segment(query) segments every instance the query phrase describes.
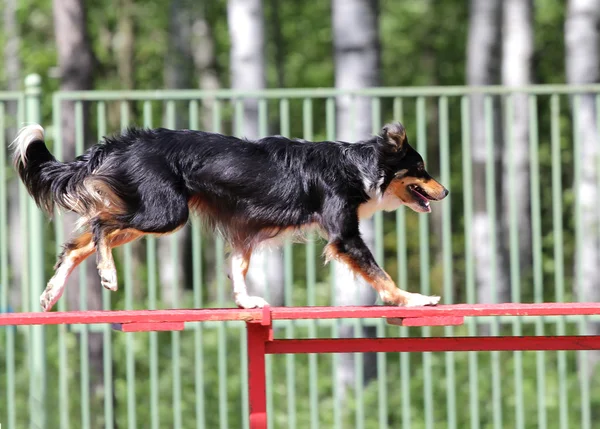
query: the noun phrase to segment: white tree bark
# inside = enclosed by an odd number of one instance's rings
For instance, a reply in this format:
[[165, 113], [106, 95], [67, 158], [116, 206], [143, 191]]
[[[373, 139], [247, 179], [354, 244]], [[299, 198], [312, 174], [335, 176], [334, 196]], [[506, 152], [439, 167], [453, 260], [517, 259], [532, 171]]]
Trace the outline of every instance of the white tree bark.
[[[17, 13], [17, 0], [4, 0], [3, 21], [3, 31], [5, 36], [4, 55], [4, 69], [6, 85], [6, 89], [10, 91], [18, 91], [21, 86], [22, 75], [21, 70], [21, 63], [19, 54], [20, 38], [18, 30]], [[9, 288], [11, 306], [17, 310], [21, 307], [21, 283], [23, 267], [22, 255], [23, 251], [23, 240], [19, 228], [9, 228], [9, 239], [11, 251], [9, 255], [9, 262], [11, 269], [11, 285], [0, 285], [0, 287]], [[8, 185], [9, 198], [8, 207], [8, 215], [9, 225], [19, 225], [21, 214], [19, 204], [19, 180], [15, 177]], [[17, 108], [16, 103], [7, 103], [7, 113], [10, 118], [14, 118], [13, 122], [7, 127], [5, 136], [7, 141], [12, 141], [17, 132]]]
[[[191, 1], [181, 0], [172, 0], [169, 11], [168, 49], [166, 54], [164, 75], [165, 87], [169, 89], [184, 89], [194, 87], [194, 61], [192, 41], [193, 31], [193, 22], [197, 5]], [[180, 300], [185, 280], [185, 270], [184, 266], [188, 250], [190, 227], [185, 227], [173, 235], [158, 239], [157, 244], [161, 300], [169, 307], [176, 307]], [[175, 123], [166, 125], [177, 129], [189, 126], [185, 111], [186, 103], [176, 103], [177, 112], [175, 116]], [[173, 259], [174, 251], [177, 255], [177, 261]]]
[[[378, 2], [374, 0], [332, 0], [333, 35], [335, 68], [335, 87], [341, 89], [357, 89], [378, 86], [380, 82], [380, 52], [378, 32]], [[353, 97], [344, 95], [337, 98], [337, 139], [352, 142], [370, 137], [373, 133], [373, 127], [382, 124], [371, 124], [371, 99], [367, 97]], [[372, 287], [362, 279], [356, 277], [341, 263], [334, 262], [334, 278], [336, 294], [335, 305], [371, 305], [376, 303], [377, 297]], [[337, 371], [336, 382], [341, 387], [353, 385], [355, 377], [353, 354], [342, 354], [340, 358], [340, 366]], [[374, 248], [374, 228], [372, 219], [361, 222], [360, 229], [364, 240], [372, 252]], [[365, 355], [365, 374], [372, 373], [375, 363], [372, 355]], [[352, 327], [341, 327], [340, 336], [345, 337], [352, 337]]]
[[[516, 212], [516, 225], [511, 226], [518, 229], [519, 239], [519, 257], [522, 268], [531, 267], [531, 227], [529, 148], [529, 121], [528, 94], [516, 93], [512, 97], [512, 117], [507, 119], [511, 123], [512, 131], [512, 136], [505, 129], [505, 146], [503, 162], [503, 207], [504, 234], [507, 238], [510, 230], [511, 208]], [[502, 84], [509, 87], [517, 87], [532, 84], [532, 63], [534, 47], [533, 18], [533, 0], [504, 0], [502, 4], [503, 9], [502, 56]], [[511, 137], [513, 146], [512, 152], [508, 147]], [[514, 189], [510, 186], [514, 183]]]
[[[484, 104], [484, 95], [474, 94], [470, 100], [471, 144], [473, 167], [473, 179], [474, 213], [472, 229], [473, 233], [472, 240], [474, 252], [476, 281], [478, 294], [478, 302], [486, 303], [506, 301], [510, 295], [508, 282], [506, 276], [506, 259], [499, 239], [502, 231], [497, 227], [495, 237], [492, 235], [491, 222], [499, 219], [497, 206], [495, 213], [489, 212], [486, 203], [486, 163], [487, 159], [486, 144], [487, 139]], [[498, 84], [500, 70], [501, 0], [471, 0], [467, 52], [467, 84], [475, 86]], [[498, 181], [500, 163], [501, 131], [497, 99], [492, 119], [494, 128], [493, 140], [494, 156], [496, 200], [499, 200], [500, 188]], [[495, 259], [496, 276], [492, 279], [492, 267]], [[496, 239], [496, 247], [492, 245], [492, 238]], [[492, 288], [495, 281], [496, 294]], [[501, 226], [500, 221], [495, 224]]]
[[[575, 264], [580, 263], [581, 271], [576, 269], [575, 292], [580, 301], [600, 301], [600, 286], [598, 282], [600, 275], [600, 250], [599, 224], [597, 214], [597, 201], [599, 194], [597, 174], [598, 156], [599, 135], [596, 121], [597, 117], [594, 94], [584, 94], [579, 97], [579, 110], [572, 113], [577, 116], [576, 127], [574, 132], [578, 134], [580, 145], [580, 180], [578, 188], [574, 190], [577, 196], [577, 201], [581, 209], [581, 222], [578, 226], [583, 231], [581, 235], [580, 252], [575, 255]], [[596, 0], [569, 0], [565, 28], [566, 64], [567, 81], [571, 84], [599, 83], [600, 79], [599, 51], [600, 47], [600, 3]], [[591, 323], [587, 325], [588, 334], [600, 334], [600, 325]], [[598, 352], [588, 352], [590, 363], [594, 366], [600, 359]], [[582, 373], [582, 378], [587, 376]]]
[[[245, 90], [260, 90], [266, 87], [264, 20], [262, 0], [228, 0], [228, 23], [231, 42], [230, 62], [231, 78], [231, 88]], [[248, 289], [251, 294], [265, 297], [271, 305], [282, 305], [284, 300], [283, 295], [284, 276], [283, 263], [283, 252], [279, 249], [256, 250], [252, 255], [250, 266], [247, 276]], [[259, 130], [258, 100], [245, 98], [242, 124], [235, 123], [235, 129], [241, 132], [241, 136], [251, 139], [262, 137]]]
[[[87, 31], [85, 7], [82, 0], [54, 0], [53, 9], [56, 43], [58, 58], [58, 65], [60, 72], [60, 90], [87, 90], [92, 88], [95, 60], [89, 40]], [[104, 342], [102, 333], [89, 333], [89, 358], [94, 376], [90, 378], [90, 390], [95, 400], [101, 401], [104, 389], [103, 366], [103, 354]], [[75, 116], [73, 103], [63, 103], [61, 113], [61, 119], [63, 154], [64, 160], [72, 160], [75, 155]], [[102, 289], [93, 256], [87, 264], [86, 276], [87, 304], [87, 309], [102, 309]], [[66, 292], [70, 310], [79, 308], [80, 291], [77, 271], [82, 269], [81, 265], [71, 276], [66, 287]], [[65, 234], [69, 234], [74, 228], [76, 217], [66, 212], [62, 217]], [[87, 109], [84, 109], [84, 127], [87, 119]]]

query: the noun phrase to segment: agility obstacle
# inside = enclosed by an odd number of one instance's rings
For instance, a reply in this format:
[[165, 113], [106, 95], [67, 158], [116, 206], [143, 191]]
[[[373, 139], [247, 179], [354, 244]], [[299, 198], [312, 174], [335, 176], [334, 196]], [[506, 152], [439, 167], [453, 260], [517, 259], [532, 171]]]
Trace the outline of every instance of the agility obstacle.
[[260, 309], [190, 309], [119, 311], [75, 311], [40, 313], [36, 312], [0, 314], [0, 326], [21, 325], [97, 324], [111, 324], [114, 329], [125, 332], [170, 331], [183, 331], [186, 322], [229, 321], [246, 321], [247, 337], [249, 405], [249, 428], [254, 429], [267, 429], [267, 420], [265, 358], [267, 354], [345, 353], [352, 352], [437, 352], [460, 351], [519, 351], [590, 350], [600, 349], [600, 335], [516, 336], [502, 336], [364, 338], [273, 339], [273, 320], [385, 318], [389, 323], [405, 326], [454, 326], [463, 324], [465, 317], [506, 316], [510, 317], [533, 316], [579, 316], [600, 315], [600, 303], [556, 303], [522, 304], [511, 303], [490, 305], [443, 305], [435, 307], [406, 308], [386, 306], [358, 307], [267, 307]]

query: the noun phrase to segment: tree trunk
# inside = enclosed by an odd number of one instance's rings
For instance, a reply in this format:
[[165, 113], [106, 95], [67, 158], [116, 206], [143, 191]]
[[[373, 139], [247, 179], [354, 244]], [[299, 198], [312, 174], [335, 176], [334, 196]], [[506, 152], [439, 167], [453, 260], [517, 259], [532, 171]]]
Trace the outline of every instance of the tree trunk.
[[[165, 87], [169, 89], [182, 89], [194, 87], [194, 59], [192, 53], [192, 38], [194, 10], [195, 5], [185, 0], [171, 0], [169, 19], [168, 48], [165, 60]], [[185, 279], [183, 262], [187, 260], [190, 228], [185, 227], [172, 236], [159, 238], [157, 247], [159, 266], [160, 290], [162, 302], [170, 307], [175, 307], [180, 300]], [[189, 126], [187, 115], [183, 114], [187, 103], [176, 103], [176, 108], [179, 113], [175, 115], [175, 123], [171, 124], [165, 122], [166, 126], [178, 129]], [[179, 256], [177, 263], [173, 263], [172, 255], [175, 251]]]
[[[357, 89], [378, 86], [380, 82], [380, 49], [378, 33], [378, 2], [373, 0], [332, 0], [333, 35], [335, 68], [335, 87], [341, 89]], [[367, 97], [355, 97], [343, 95], [337, 98], [337, 139], [352, 142], [367, 138], [373, 134], [373, 127], [381, 125], [371, 123], [371, 99]], [[361, 279], [357, 278], [342, 264], [334, 262], [334, 278], [336, 294], [336, 305], [373, 305], [378, 298], [371, 286]], [[336, 376], [336, 382], [341, 388], [353, 385], [355, 380], [354, 361], [354, 354], [342, 354]], [[361, 222], [360, 229], [363, 237], [372, 252], [374, 247], [374, 233], [373, 220]], [[376, 363], [374, 354], [364, 354], [365, 379], [369, 378], [375, 374]], [[341, 337], [351, 337], [354, 329], [345, 325], [340, 331]], [[373, 336], [374, 332], [369, 329], [364, 334]]]
[[[95, 63], [95, 58], [88, 38], [85, 8], [82, 0], [54, 0], [53, 7], [55, 34], [60, 74], [60, 90], [88, 90], [92, 88]], [[90, 388], [92, 397], [101, 402], [104, 389], [103, 366], [103, 352], [104, 346], [102, 333], [89, 333], [89, 357], [91, 369]], [[75, 156], [75, 110], [74, 103], [69, 102], [62, 105], [61, 116], [61, 122], [63, 153], [64, 160], [72, 160]], [[102, 309], [102, 288], [93, 258], [86, 263], [86, 283], [81, 287], [86, 287], [87, 293], [87, 309]], [[65, 291], [70, 309], [79, 309], [80, 293], [77, 272], [73, 272]], [[73, 229], [76, 217], [66, 213], [63, 217], [63, 224], [66, 235]], [[84, 129], [87, 122], [87, 108], [84, 112]]]
[[[18, 91], [21, 86], [22, 75], [21, 70], [21, 63], [19, 53], [20, 38], [18, 30], [17, 13], [17, 0], [4, 0], [3, 27], [5, 37], [4, 54], [4, 66], [6, 86], [7, 91]], [[9, 239], [11, 251], [9, 255], [9, 265], [11, 269], [11, 284], [14, 286], [9, 288], [11, 306], [16, 309], [20, 309], [21, 303], [21, 286], [23, 267], [22, 255], [23, 251], [23, 243], [20, 228], [9, 228]], [[16, 177], [8, 185], [8, 215], [9, 225], [18, 225], [22, 216], [19, 205], [19, 182]], [[5, 131], [6, 141], [12, 141], [16, 135], [18, 126], [17, 111], [17, 106], [15, 102], [6, 104], [6, 114], [11, 118]], [[0, 285], [0, 287], [9, 287], [9, 285]], [[21, 192], [27, 192], [23, 188]]]
[[117, 26], [117, 30], [115, 46], [115, 51], [117, 58], [117, 73], [123, 89], [134, 89], [135, 85], [134, 69], [135, 29], [132, 0], [119, 0], [119, 18]]
[[[528, 94], [516, 93], [511, 96], [512, 117], [506, 118], [511, 125], [512, 136], [508, 134], [510, 130], [505, 130], [505, 146], [503, 162], [503, 205], [504, 236], [509, 238], [511, 211], [516, 214], [514, 228], [518, 229], [519, 258], [522, 269], [531, 266], [531, 225], [529, 173], [529, 123]], [[532, 60], [534, 47], [533, 28], [533, 0], [503, 0], [502, 64], [502, 85], [510, 87], [517, 87], [532, 84]], [[512, 137], [512, 151], [509, 147]]]
[[271, 35], [273, 44], [275, 68], [277, 78], [276, 80], [278, 88], [285, 88], [285, 66], [284, 55], [283, 38], [280, 15], [281, 15], [281, 4], [279, 0], [270, 0], [269, 8], [270, 12], [269, 21], [271, 28]]
[[[471, 238], [473, 245], [475, 262], [477, 293], [477, 301], [483, 303], [503, 302], [509, 299], [510, 293], [506, 272], [507, 259], [500, 243], [501, 232], [497, 225], [494, 235], [491, 226], [494, 220], [499, 221], [499, 207], [493, 212], [488, 211], [486, 200], [486, 171], [487, 157], [486, 142], [488, 137], [486, 132], [484, 95], [475, 94], [470, 97], [470, 132], [473, 168], [473, 196], [474, 214], [472, 228], [473, 233]], [[500, 71], [501, 0], [471, 0], [467, 53], [467, 84], [475, 86], [498, 84]], [[500, 200], [500, 188], [499, 175], [501, 144], [501, 124], [497, 100], [494, 100], [493, 123], [494, 132], [492, 137], [494, 177], [495, 202]], [[497, 274], [492, 278], [493, 272], [492, 266]], [[496, 294], [492, 287], [495, 282]], [[494, 238], [497, 245], [493, 245]]]
[[[261, 0], [228, 0], [228, 21], [231, 44], [230, 66], [231, 74], [231, 88], [243, 90], [257, 90], [266, 88], [266, 77], [264, 51], [264, 27], [263, 6]], [[253, 252], [248, 276], [248, 288], [250, 294], [264, 297], [272, 305], [283, 305], [283, 293], [284, 276], [283, 267], [283, 254], [280, 248]], [[234, 123], [236, 134], [251, 139], [261, 137], [259, 130], [258, 101], [254, 99], [244, 99], [244, 109], [242, 123]]]
[[[594, 94], [582, 94], [578, 101], [578, 110], [572, 113], [576, 117], [574, 133], [578, 136], [580, 147], [579, 156], [579, 179], [578, 188], [574, 189], [577, 203], [581, 210], [581, 217], [577, 227], [581, 233], [576, 233], [579, 253], [575, 255], [575, 292], [579, 300], [593, 302], [600, 301], [600, 289], [597, 282], [600, 277], [600, 258], [599, 251], [600, 241], [598, 233], [597, 200], [600, 195], [597, 183], [598, 138], [597, 118]], [[571, 84], [585, 84], [598, 83], [600, 79], [599, 50], [600, 5], [596, 0], [569, 0], [565, 28], [566, 66], [567, 81]], [[586, 335], [596, 335], [600, 334], [600, 325], [596, 323], [588, 323]], [[600, 359], [600, 355], [596, 350], [587, 354], [592, 369]], [[582, 372], [581, 377], [587, 377], [591, 375]]]

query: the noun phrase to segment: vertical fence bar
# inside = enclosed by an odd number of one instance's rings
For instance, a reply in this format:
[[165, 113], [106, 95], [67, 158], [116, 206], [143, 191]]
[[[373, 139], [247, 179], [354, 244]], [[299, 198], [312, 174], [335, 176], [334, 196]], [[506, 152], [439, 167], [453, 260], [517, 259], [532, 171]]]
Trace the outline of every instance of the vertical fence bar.
[[[91, 426], [90, 405], [90, 377], [89, 354], [89, 339], [90, 329], [89, 325], [83, 325], [79, 327], [80, 331], [79, 352], [80, 357], [81, 385], [81, 424], [84, 429], [89, 429]], [[74, 107], [75, 121], [75, 154], [81, 154], [84, 150], [84, 126], [83, 101], [75, 101]], [[86, 281], [87, 261], [83, 261], [79, 266], [79, 310], [83, 311], [87, 310], [87, 293]]]
[[[21, 283], [22, 299], [20, 311], [28, 311], [29, 301], [30, 277], [28, 267], [30, 262], [29, 247], [29, 238], [30, 232], [28, 226], [29, 196], [25, 186], [18, 185], [20, 221], [18, 226], [23, 233], [23, 245]], [[18, 115], [20, 124], [24, 122], [26, 117], [25, 95], [23, 94], [20, 98], [18, 109], [19, 111]], [[16, 417], [16, 407], [9, 411], [8, 418], [9, 422], [15, 427]], [[15, 383], [13, 383], [11, 389], [13, 395], [11, 400], [14, 404], [15, 398]], [[10, 362], [13, 369], [13, 375], [9, 376], [14, 379], [14, 373], [15, 367], [14, 362]], [[15, 342], [13, 342], [11, 350], [15, 351]]]
[[[29, 401], [30, 425], [31, 429], [45, 427], [47, 418], [46, 411], [46, 383], [45, 342], [45, 328], [41, 326], [34, 326], [30, 328], [30, 382]], [[29, 270], [30, 274], [30, 311], [40, 311], [39, 297], [44, 285], [44, 242], [43, 237], [44, 231], [41, 213], [32, 198], [29, 202], [30, 260]], [[38, 124], [41, 120], [40, 102], [41, 88], [41, 77], [35, 73], [26, 77], [25, 81], [26, 101], [26, 121]]]
[[[8, 237], [8, 201], [7, 180], [6, 141], [5, 137], [6, 131], [6, 115], [5, 104], [2, 100], [0, 103], [0, 312], [9, 312], [9, 299], [8, 290], [9, 286], [8, 265], [8, 254], [9, 250]], [[15, 399], [14, 394], [15, 388], [14, 369], [15, 371], [14, 342], [14, 335], [16, 330], [11, 327], [4, 328], [5, 349], [4, 356], [5, 356], [6, 386], [4, 391], [6, 392], [6, 413], [5, 418], [11, 423], [7, 423], [15, 425], [14, 420]]]
[[[517, 202], [515, 198], [509, 198], [509, 248], [510, 270], [511, 302], [521, 302], [521, 282], [519, 252], [519, 238], [517, 210]], [[522, 351], [513, 351], [514, 371], [515, 401], [515, 423], [517, 429], [524, 429], [525, 421], [525, 417], [523, 403], [523, 376]], [[505, 127], [508, 145], [507, 155], [509, 160], [513, 160], [515, 144], [512, 124], [514, 116], [514, 97], [512, 94], [505, 97]], [[514, 195], [517, 187], [523, 184], [516, 184], [515, 167], [515, 162], [508, 162], [509, 195]], [[519, 336], [522, 335], [522, 326], [519, 318], [512, 321], [513, 335]]]
[[[497, 224], [496, 203], [497, 199], [496, 190], [496, 178], [495, 165], [496, 161], [495, 150], [495, 133], [494, 100], [492, 96], [486, 95], [484, 99], [485, 134], [486, 154], [486, 207], [488, 215], [490, 232], [489, 249], [491, 257], [490, 276], [491, 283], [490, 287], [492, 294], [493, 303], [497, 301], [497, 284], [496, 280], [497, 276]], [[502, 416], [502, 397], [501, 390], [502, 380], [501, 376], [500, 353], [493, 350], [491, 354], [492, 382], [493, 414], [494, 429], [503, 429]], [[490, 331], [493, 336], [499, 335], [499, 325], [497, 317], [492, 321]]]
[[[318, 355], [313, 353], [308, 355], [309, 373], [309, 393], [311, 429], [319, 429], [319, 423], [318, 371]], [[305, 246], [306, 254], [306, 270], [307, 292], [307, 306], [316, 306], [316, 270], [315, 263], [316, 257], [315, 240], [315, 236], [312, 232]], [[313, 106], [311, 97], [303, 99], [303, 138], [310, 141], [313, 141]], [[308, 329], [308, 334], [310, 338], [316, 338], [317, 334], [316, 320], [311, 320]]]
[[[218, 386], [219, 408], [219, 423], [221, 429], [228, 429], [228, 402], [227, 379], [227, 333], [228, 323], [220, 323], [217, 328], [218, 344], [218, 373], [219, 379]], [[221, 236], [217, 234], [215, 238], [215, 256], [216, 254], [215, 274], [217, 286], [217, 305], [221, 307], [225, 307], [225, 297], [224, 293], [225, 285], [225, 279], [224, 242]], [[222, 108], [222, 101], [216, 98], [214, 105], [212, 131], [217, 133], [221, 132]]]
[[[288, 428], [295, 429], [297, 425], [296, 408], [295, 363], [295, 355], [288, 354], [286, 357], [286, 380], [287, 390]], [[285, 306], [289, 307], [293, 306], [293, 294], [292, 290], [293, 282], [293, 249], [290, 240], [286, 239], [284, 246], [284, 298]], [[283, 136], [289, 137], [290, 133], [290, 108], [288, 99], [281, 99], [280, 104], [280, 131]], [[292, 321], [286, 327], [286, 338], [293, 338], [295, 334], [295, 327]]]
[[[70, 396], [70, 391], [68, 381], [70, 372], [67, 348], [67, 341], [68, 329], [66, 325], [57, 325], [58, 335], [58, 357], [61, 364], [58, 369], [59, 385], [59, 403], [60, 425], [61, 429], [69, 429], [70, 425], [70, 416], [69, 412]], [[52, 119], [54, 134], [53, 132], [54, 140], [53, 149], [56, 159], [62, 160], [63, 156], [63, 150], [61, 120], [61, 99], [55, 94], [53, 97], [53, 119]], [[61, 250], [61, 244], [64, 240], [63, 222], [57, 221], [54, 226], [56, 241], [55, 252], [58, 256]], [[67, 306], [66, 290], [62, 299], [58, 301], [57, 305], [58, 311], [65, 311]], [[58, 210], [56, 207], [54, 213], [54, 218], [58, 219]]]
[[[534, 299], [538, 303], [543, 302], [542, 236], [541, 225], [540, 181], [539, 172], [539, 147], [538, 124], [537, 97], [531, 94], [528, 99], [529, 107], [530, 170], [532, 237], [533, 263]], [[537, 422], [539, 429], [547, 429], [546, 404], [545, 400], [546, 390], [546, 386], [545, 379], [546, 375], [545, 360], [545, 352], [539, 350], [536, 355], [537, 399], [538, 414]], [[536, 335], [544, 335], [544, 317], [538, 317], [535, 326]]]
[[[553, 252], [555, 269], [554, 273], [555, 297], [556, 302], [564, 302], [564, 263], [563, 244], [562, 191], [561, 176], [562, 178], [560, 131], [560, 99], [558, 94], [551, 94], [551, 154], [552, 176], [552, 207], [554, 246]], [[558, 351], [557, 356], [558, 388], [559, 402], [559, 429], [568, 429], [567, 356], [566, 351]], [[564, 318], [559, 318], [557, 322], [557, 335], [564, 335], [566, 331]]]
[[[132, 429], [137, 427], [136, 402], [136, 387], [135, 364], [135, 333], [124, 333], [126, 346], [126, 372], [127, 394], [127, 428]], [[133, 265], [132, 244], [128, 243], [123, 246], [123, 277], [125, 301], [125, 309], [133, 309], [133, 293], [134, 289], [133, 272], [135, 268]], [[120, 126], [122, 130], [130, 125], [129, 104], [127, 101], [121, 101], [120, 106]]]
[[[582, 252], [584, 231], [582, 225], [581, 190], [582, 144], [580, 130], [580, 118], [581, 99], [582, 95], [576, 94], [573, 98], [573, 159], [574, 181], [573, 185], [575, 201], [575, 287], [574, 289], [576, 293], [578, 301], [584, 301], [587, 297], [583, 296], [582, 280], [583, 276]], [[577, 353], [578, 357], [581, 403], [581, 429], [591, 429], [590, 394], [590, 386], [589, 382], [590, 374], [588, 357], [589, 353], [586, 351], [581, 351]], [[586, 318], [582, 315], [578, 321], [577, 328], [580, 335], [586, 335]]]
[[[356, 429], [364, 429], [364, 397], [363, 393], [364, 387], [364, 355], [361, 353], [353, 353], [354, 367], [355, 424]], [[356, 127], [357, 122], [363, 118], [357, 118], [357, 98], [356, 94], [349, 95], [351, 101], [350, 105], [351, 129], [350, 137], [352, 142], [359, 138], [363, 138], [363, 136], [357, 136]], [[354, 327], [353, 337], [358, 337], [363, 330], [363, 322], [359, 319], [353, 319], [349, 321]], [[354, 287], [354, 299], [360, 301], [360, 293], [359, 288]], [[370, 222], [373, 227], [372, 220], [363, 221], [363, 223]], [[332, 265], [341, 263], [337, 261], [333, 261]]]
[[[420, 293], [427, 295], [431, 294], [430, 277], [430, 265], [429, 224], [427, 214], [419, 214], [419, 230], [420, 274]], [[432, 357], [430, 352], [423, 352], [424, 390], [425, 424], [426, 429], [433, 429], [435, 423], [434, 418], [432, 376]], [[417, 118], [417, 150], [422, 156], [425, 162], [427, 162], [427, 134], [426, 99], [423, 97], [418, 97], [416, 102]], [[430, 336], [431, 330], [428, 326], [422, 329], [423, 336]]]
[[[249, 413], [248, 364], [248, 347], [247, 330], [242, 328], [239, 332], [240, 336], [239, 351], [240, 355], [241, 385], [241, 408], [242, 406], [241, 415], [248, 417]], [[236, 128], [235, 133], [240, 137], [244, 136], [247, 132], [244, 128], [245, 124], [244, 115], [244, 103], [243, 99], [236, 99], [234, 107], [235, 115], [235, 119], [234, 123]], [[242, 420], [242, 425], [243, 429], [248, 429], [249, 423], [248, 419], [244, 418]], [[252, 138], [256, 138], [258, 136], [252, 136]]]
[[[408, 285], [408, 274], [406, 227], [406, 208], [403, 206], [396, 210], [396, 232], [398, 276], [397, 278], [400, 287], [406, 289]], [[410, 382], [410, 353], [400, 353], [400, 378], [402, 397], [402, 427], [405, 429], [410, 429], [411, 425]], [[401, 122], [404, 121], [403, 99], [399, 98], [395, 98], [393, 102], [393, 111], [394, 119]], [[401, 337], [408, 336], [407, 328], [399, 328]]]
[[[267, 399], [267, 424], [269, 428], [273, 427], [274, 423], [273, 387], [273, 356], [269, 355], [265, 356], [267, 391], [266, 390]], [[259, 118], [259, 123], [258, 128], [260, 137], [268, 135], [268, 107], [267, 100], [263, 98], [259, 100], [258, 110]], [[264, 292], [266, 301], [271, 303], [269, 289], [268, 284]], [[262, 269], [265, 270], [269, 268], [263, 265]], [[278, 285], [277, 287], [282, 287]]]
[[[464, 215], [465, 256], [465, 276], [467, 303], [474, 303], [476, 298], [475, 291], [473, 250], [472, 235], [473, 204], [471, 142], [470, 123], [470, 109], [469, 98], [462, 95], [461, 100], [462, 155], [463, 181]], [[470, 427], [473, 429], [480, 427], [479, 406], [478, 402], [479, 398], [478, 375], [478, 355], [475, 351], [468, 354], [469, 377], [469, 393]], [[468, 331], [471, 336], [476, 335], [476, 325], [473, 321], [468, 324]]]
[[[332, 141], [336, 139], [336, 107], [334, 98], [327, 98], [326, 103], [326, 139]], [[334, 382], [332, 387], [333, 395], [333, 418], [334, 428], [338, 429], [342, 428], [341, 394], [338, 383]], [[335, 305], [335, 298], [336, 292], [335, 287], [335, 283], [333, 279], [334, 273], [334, 266], [330, 263], [330, 281], [331, 301], [330, 305]], [[331, 357], [332, 361], [332, 379], [335, 380], [339, 366], [339, 355], [334, 353]], [[331, 334], [333, 338], [339, 338], [339, 320], [335, 319], [332, 324]]]
[[[114, 392], [113, 383], [112, 352], [112, 328], [106, 324], [103, 328], [103, 367], [104, 389], [104, 403], [105, 425], [106, 429], [114, 428], [114, 413], [113, 392]], [[97, 105], [98, 137], [98, 142], [106, 135], [107, 129], [106, 106], [105, 101], [99, 101]], [[111, 292], [107, 289], [103, 288], [102, 293], [102, 306], [104, 310], [111, 310]]]
[[[203, 346], [204, 342], [203, 340], [204, 332], [202, 323], [194, 323], [194, 370], [196, 429], [206, 429], [205, 403], [204, 359]], [[203, 308], [202, 286], [203, 282], [203, 238], [200, 220], [198, 216], [191, 216], [192, 272], [193, 304], [194, 308]], [[197, 100], [191, 100], [189, 103], [189, 123], [190, 129], [199, 129], [199, 105]]]
[[[248, 378], [248, 366], [247, 343], [248, 343], [246, 330], [242, 329], [240, 332], [240, 344], [239, 349], [240, 355], [241, 385], [242, 383], [241, 394], [241, 415], [245, 416], [249, 415]], [[236, 99], [234, 103], [234, 114], [235, 118], [234, 122], [235, 126], [235, 134], [240, 137], [244, 136], [246, 133], [244, 126], [245, 126], [244, 113], [244, 103], [243, 99]], [[248, 420], [244, 418], [242, 422], [243, 429], [247, 429], [249, 424]], [[251, 136], [254, 138], [257, 136]]]
[[[452, 252], [452, 234], [451, 211], [451, 204], [452, 192], [445, 199], [445, 203], [442, 209], [442, 253], [443, 275], [443, 287], [444, 301], [447, 303], [453, 303]], [[450, 187], [450, 161], [448, 97], [441, 96], [438, 103], [439, 117], [440, 151], [440, 179], [445, 186]], [[448, 429], [457, 429], [457, 423], [455, 361], [455, 355], [452, 353], [445, 353], [446, 375], [447, 407], [447, 415]], [[446, 336], [450, 336], [454, 335], [454, 331], [453, 327], [445, 327], [444, 332]]]
[[[9, 298], [8, 291], [9, 287], [8, 264], [8, 212], [7, 207], [8, 203], [7, 180], [6, 168], [7, 164], [6, 155], [6, 143], [5, 139], [6, 125], [6, 116], [5, 103], [0, 101], [0, 311], [9, 311]], [[15, 331], [17, 330], [12, 327], [4, 328], [5, 338], [6, 400], [6, 416], [8, 427], [15, 427], [15, 358], [14, 353]]]
[[[151, 429], [160, 429], [159, 398], [159, 389], [158, 340], [158, 336], [157, 332], [149, 332], [149, 361], [150, 383], [150, 405]], [[153, 235], [146, 238], [146, 256], [148, 275], [148, 299], [148, 309], [157, 309], [157, 258], [156, 239]], [[144, 101], [143, 106], [143, 119], [144, 127], [152, 128], [153, 119], [152, 114], [152, 103], [149, 101]]]
[[[173, 419], [173, 428], [182, 428], [182, 420], [181, 399], [182, 395], [181, 388], [181, 332], [177, 331], [171, 331], [171, 347], [173, 380], [172, 387]], [[171, 260], [172, 267], [181, 267], [179, 251], [179, 242], [183, 240], [181, 231], [168, 237], [170, 242]], [[169, 99], [166, 103], [166, 122], [167, 128], [173, 129], [177, 128], [176, 119], [176, 102]], [[174, 308], [179, 308], [179, 292], [181, 287], [180, 278], [177, 274], [178, 268], [175, 268], [173, 279], [173, 301], [172, 303]]]
[[[380, 429], [388, 427], [388, 409], [387, 374], [387, 366], [386, 353], [377, 353], [377, 373], [378, 395], [378, 420]], [[383, 267], [385, 262], [384, 253], [384, 222], [383, 213], [378, 212], [374, 215], [375, 237], [375, 258], [379, 264]], [[380, 132], [381, 112], [381, 101], [379, 97], [373, 97], [371, 101], [371, 114], [372, 132], [375, 136]], [[377, 322], [376, 331], [378, 337], [384, 337], [386, 333], [386, 321], [380, 318]]]

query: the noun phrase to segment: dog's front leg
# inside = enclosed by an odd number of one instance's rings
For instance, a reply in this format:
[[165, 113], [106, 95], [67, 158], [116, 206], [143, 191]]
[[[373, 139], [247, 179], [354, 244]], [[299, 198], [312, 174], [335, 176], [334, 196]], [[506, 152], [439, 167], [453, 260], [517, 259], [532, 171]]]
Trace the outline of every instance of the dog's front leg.
[[251, 296], [248, 294], [247, 287], [245, 280], [249, 266], [251, 255], [251, 250], [234, 250], [230, 256], [229, 265], [228, 276], [232, 282], [233, 286], [233, 294], [234, 300], [237, 306], [244, 309], [257, 308], [261, 308], [269, 305], [263, 298], [256, 296]]
[[335, 259], [345, 264], [352, 271], [356, 274], [362, 276], [377, 292], [384, 303], [392, 305], [407, 306], [413, 307], [417, 306], [436, 305], [441, 298], [437, 296], [427, 296], [416, 293], [412, 293], [398, 288], [390, 277], [383, 269], [379, 267], [370, 251], [356, 230], [355, 234], [336, 238], [330, 241], [325, 250], [327, 260]]

